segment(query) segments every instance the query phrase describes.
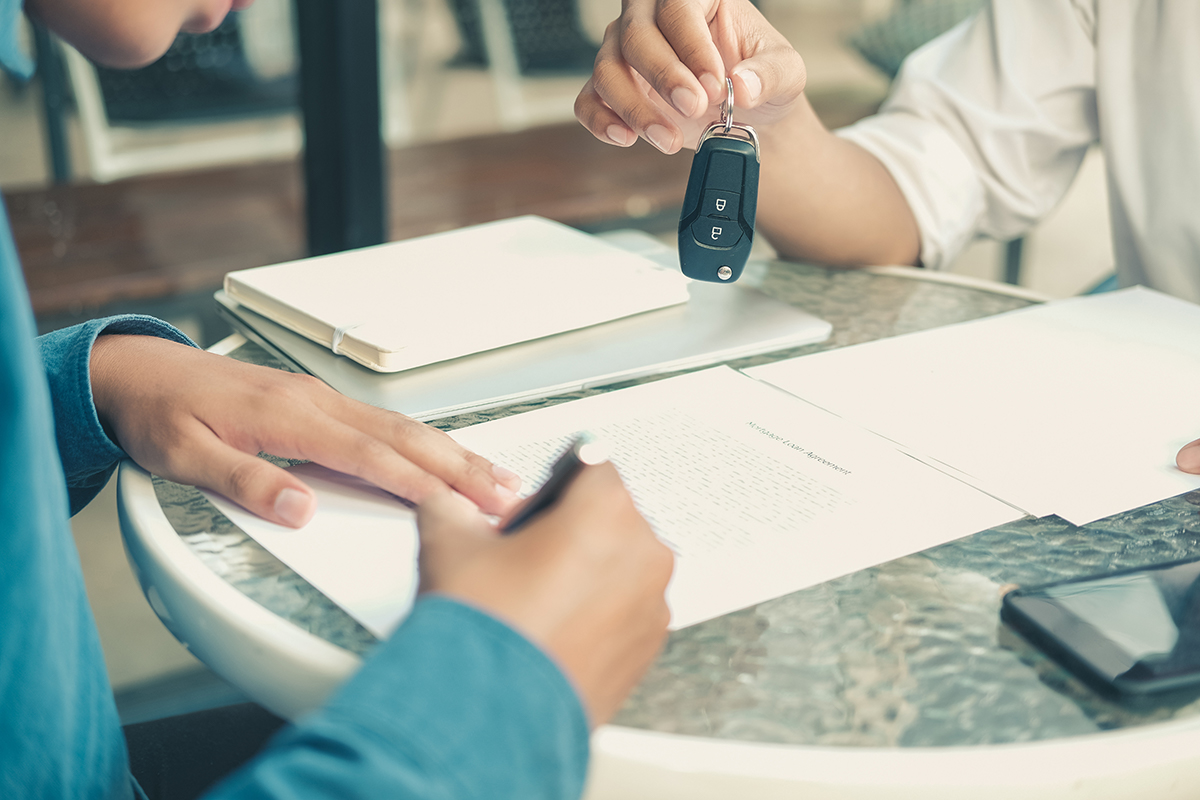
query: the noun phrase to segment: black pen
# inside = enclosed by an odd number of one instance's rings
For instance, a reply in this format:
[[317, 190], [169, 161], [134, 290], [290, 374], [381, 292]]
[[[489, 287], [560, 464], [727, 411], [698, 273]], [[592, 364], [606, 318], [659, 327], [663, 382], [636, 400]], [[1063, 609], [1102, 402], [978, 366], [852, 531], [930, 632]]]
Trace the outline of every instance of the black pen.
[[578, 436], [554, 464], [547, 479], [500, 529], [503, 534], [514, 533], [538, 515], [556, 503], [584, 467], [602, 464], [608, 460], [608, 451], [605, 445], [587, 433]]

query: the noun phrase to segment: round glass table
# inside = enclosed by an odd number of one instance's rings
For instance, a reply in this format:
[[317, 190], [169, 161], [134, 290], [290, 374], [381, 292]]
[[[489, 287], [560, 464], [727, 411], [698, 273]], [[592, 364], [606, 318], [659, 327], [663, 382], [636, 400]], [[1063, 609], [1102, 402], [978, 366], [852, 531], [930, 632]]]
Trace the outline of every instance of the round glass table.
[[[1188, 797], [1200, 795], [1200, 692], [1170, 694], [1139, 703], [1115, 701], [1095, 693], [1005, 628], [998, 619], [1004, 586], [1035, 583], [1200, 555], [1200, 492], [1194, 492], [1077, 528], [1056, 517], [1020, 520], [672, 633], [662, 654], [613, 722], [595, 732], [589, 798], [955, 797]], [[120, 472], [120, 509], [127, 550], [150, 603], [170, 630], [217, 673], [275, 712], [294, 718], [319, 704], [377, 642], [369, 632], [223, 517], [196, 489], [163, 481], [126, 462]], [[1039, 300], [1011, 287], [900, 268], [841, 270], [774, 262], [749, 268], [744, 280], [833, 323], [833, 335], [824, 343], [728, 362], [738, 368], [1004, 312]], [[454, 428], [627, 385], [618, 385], [438, 421], [440, 428]], [[234, 336], [224, 344], [232, 358], [283, 367], [261, 348]]]

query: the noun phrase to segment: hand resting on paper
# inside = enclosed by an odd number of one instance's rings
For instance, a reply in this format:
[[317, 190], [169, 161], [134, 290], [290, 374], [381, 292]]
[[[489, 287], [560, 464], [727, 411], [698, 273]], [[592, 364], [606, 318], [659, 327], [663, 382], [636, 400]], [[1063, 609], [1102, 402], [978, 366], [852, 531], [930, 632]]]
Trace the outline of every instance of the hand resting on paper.
[[585, 467], [560, 500], [513, 535], [503, 536], [475, 507], [453, 492], [431, 494], [419, 508], [421, 591], [441, 593], [458, 599], [504, 620], [549, 654], [573, 683], [594, 727], [610, 719], [656, 656], [665, 636], [670, 617], [664, 595], [673, 567], [673, 553], [657, 539], [634, 506], [612, 464]]
[[316, 379], [243, 363], [159, 338], [107, 334], [96, 339], [90, 362], [93, 397], [101, 422], [114, 441], [142, 467], [165, 478], [219, 492], [266, 519], [296, 528], [307, 522], [315, 510], [315, 497], [302, 480], [256, 456], [260, 451], [287, 458], [306, 459], [355, 476], [418, 503], [433, 494], [453, 487], [488, 513], [503, 514], [515, 506], [519, 477], [462, 448], [445, 433], [401, 415], [351, 400]]

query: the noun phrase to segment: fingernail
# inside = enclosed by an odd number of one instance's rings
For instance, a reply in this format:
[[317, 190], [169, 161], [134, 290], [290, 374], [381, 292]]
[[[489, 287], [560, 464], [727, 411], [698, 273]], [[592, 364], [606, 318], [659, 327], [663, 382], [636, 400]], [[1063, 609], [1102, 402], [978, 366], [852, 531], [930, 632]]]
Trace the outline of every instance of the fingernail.
[[721, 80], [711, 73], [706, 73], [699, 78], [702, 85], [710, 97], [717, 96], [723, 100], [726, 93], [725, 88]]
[[611, 141], [619, 145], [624, 146], [630, 143], [630, 138], [631, 132], [622, 126], [614, 124], [606, 127], [606, 134]]
[[515, 481], [519, 483], [521, 479], [517, 473], [502, 466], [493, 464], [492, 469], [494, 477], [501, 482], [510, 483]]
[[1190, 444], [1180, 450], [1177, 456], [1177, 466], [1185, 472], [1192, 473], [1200, 473], [1200, 445]]
[[294, 488], [285, 488], [279, 492], [274, 504], [274, 510], [277, 516], [287, 524], [293, 527], [300, 527], [307, 523], [315, 510], [311, 496]]
[[671, 99], [672, 103], [677, 110], [686, 117], [691, 117], [697, 110], [698, 99], [695, 93], [691, 89], [684, 87], [678, 87], [671, 92]]
[[496, 484], [495, 489], [497, 495], [501, 500], [508, 501], [514, 501], [518, 499], [518, 495], [512, 490], [502, 484]]
[[657, 148], [664, 153], [669, 152], [670, 148], [673, 143], [674, 137], [664, 126], [655, 124], [647, 127], [645, 134], [647, 139]]
[[750, 70], [746, 70], [736, 73], [736, 76], [740, 76], [749, 94], [749, 99], [752, 101], [757, 99], [762, 90], [762, 84], [760, 79], [754, 71]]

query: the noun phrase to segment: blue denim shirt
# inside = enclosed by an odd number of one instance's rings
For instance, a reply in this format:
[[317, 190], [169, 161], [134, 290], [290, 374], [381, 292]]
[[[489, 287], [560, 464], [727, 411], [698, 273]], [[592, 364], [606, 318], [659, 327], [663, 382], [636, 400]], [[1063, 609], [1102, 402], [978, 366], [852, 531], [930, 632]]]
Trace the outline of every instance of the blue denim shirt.
[[[38, 338], [6, 216], [0, 205], [0, 798], [127, 799], [141, 794], [128, 773], [126, 750], [67, 518], [101, 489], [124, 453], [102, 430], [92, 401], [88, 368], [92, 343], [100, 333], [146, 334], [187, 341], [176, 329], [149, 317], [127, 316], [94, 321]], [[444, 597], [419, 599], [411, 615], [322, 710], [279, 734], [256, 760], [213, 790], [211, 798], [575, 798], [582, 792], [588, 753], [588, 729], [577, 695], [557, 667], [537, 647], [494, 618]], [[19, 66], [13, 37], [20, 0], [0, 0], [0, 67]]]

